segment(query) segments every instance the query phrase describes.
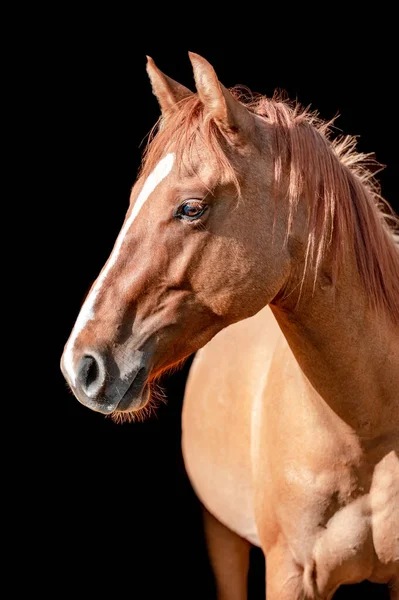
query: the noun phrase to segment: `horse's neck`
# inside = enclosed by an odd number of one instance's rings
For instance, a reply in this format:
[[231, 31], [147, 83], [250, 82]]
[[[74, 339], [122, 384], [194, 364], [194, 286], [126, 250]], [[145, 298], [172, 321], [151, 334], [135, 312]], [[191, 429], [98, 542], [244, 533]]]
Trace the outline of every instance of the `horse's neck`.
[[279, 301], [271, 308], [297, 360], [306, 376], [325, 402], [361, 436], [367, 439], [374, 438], [388, 432], [395, 422], [397, 427], [399, 420], [398, 392], [399, 388], [399, 330], [390, 321], [388, 316], [376, 315], [369, 307], [365, 291], [357, 277], [356, 268], [347, 267], [340, 277], [336, 292], [327, 278], [321, 277], [314, 288], [303, 292], [298, 305], [293, 298], [289, 302]]

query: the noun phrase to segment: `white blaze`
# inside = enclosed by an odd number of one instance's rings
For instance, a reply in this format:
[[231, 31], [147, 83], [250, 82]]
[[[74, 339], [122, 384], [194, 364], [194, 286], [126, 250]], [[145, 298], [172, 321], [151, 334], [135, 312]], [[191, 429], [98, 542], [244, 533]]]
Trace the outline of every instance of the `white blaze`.
[[174, 153], [169, 153], [160, 161], [146, 180], [129, 216], [120, 232], [108, 261], [99, 276], [92, 290], [83, 305], [76, 321], [70, 337], [66, 346], [63, 359], [64, 367], [72, 384], [75, 385], [76, 379], [76, 375], [74, 370], [73, 351], [76, 339], [88, 322], [94, 319], [94, 306], [99, 292], [109, 272], [115, 263], [117, 259], [125, 237], [130, 228], [145, 202], [159, 184], [170, 172], [173, 166], [175, 157]]

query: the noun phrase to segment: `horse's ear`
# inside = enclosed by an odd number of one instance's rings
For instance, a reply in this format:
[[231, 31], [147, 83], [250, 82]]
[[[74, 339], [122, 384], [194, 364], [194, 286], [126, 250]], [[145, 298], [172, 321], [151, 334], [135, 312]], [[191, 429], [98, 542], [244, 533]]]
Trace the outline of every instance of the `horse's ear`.
[[192, 92], [187, 88], [166, 75], [158, 68], [151, 57], [147, 56], [147, 64], [146, 69], [151, 82], [153, 92], [157, 99], [161, 108], [162, 114], [168, 111], [175, 109], [176, 103], [192, 94]]
[[189, 52], [189, 56], [193, 67], [195, 81], [198, 94], [208, 113], [225, 131], [235, 133], [249, 134], [254, 128], [254, 120], [250, 112], [237, 100], [233, 96], [223, 85], [219, 80], [212, 66], [206, 59], [195, 53]]

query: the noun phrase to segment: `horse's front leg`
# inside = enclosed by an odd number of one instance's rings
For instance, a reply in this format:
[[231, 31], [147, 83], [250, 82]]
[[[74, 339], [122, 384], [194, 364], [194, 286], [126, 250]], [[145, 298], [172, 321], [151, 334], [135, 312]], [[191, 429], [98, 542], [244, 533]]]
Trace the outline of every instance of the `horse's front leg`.
[[204, 508], [204, 527], [208, 551], [215, 578], [218, 600], [247, 600], [247, 584], [249, 564], [249, 556], [251, 544], [226, 527]]
[[[319, 596], [309, 595], [304, 586], [304, 575], [303, 570], [296, 564], [288, 547], [283, 540], [279, 540], [269, 551], [266, 556], [266, 594], [267, 600], [306, 600], [310, 599], [319, 600]], [[310, 589], [308, 592], [313, 593]]]

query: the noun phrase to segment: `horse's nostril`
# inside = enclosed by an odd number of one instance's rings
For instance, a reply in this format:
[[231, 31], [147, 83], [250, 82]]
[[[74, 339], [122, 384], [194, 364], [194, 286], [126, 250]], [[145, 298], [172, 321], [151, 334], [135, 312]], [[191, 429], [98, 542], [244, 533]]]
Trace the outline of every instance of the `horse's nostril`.
[[86, 379], [87, 387], [89, 388], [93, 382], [94, 384], [98, 378], [99, 374], [99, 370], [97, 362], [93, 359], [92, 360], [89, 365], [87, 370]]
[[91, 398], [95, 398], [98, 395], [102, 388], [105, 380], [105, 370], [101, 358], [90, 355], [84, 355], [80, 362], [78, 370], [78, 379], [81, 387], [84, 393]]

